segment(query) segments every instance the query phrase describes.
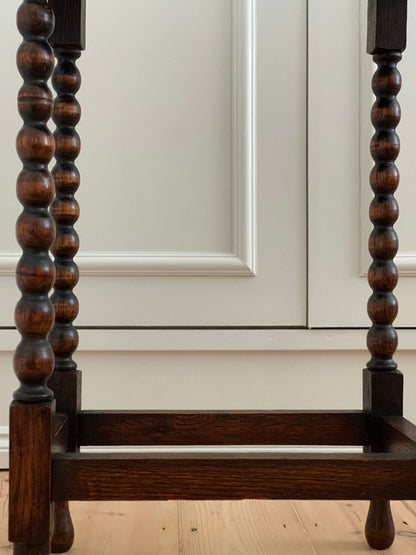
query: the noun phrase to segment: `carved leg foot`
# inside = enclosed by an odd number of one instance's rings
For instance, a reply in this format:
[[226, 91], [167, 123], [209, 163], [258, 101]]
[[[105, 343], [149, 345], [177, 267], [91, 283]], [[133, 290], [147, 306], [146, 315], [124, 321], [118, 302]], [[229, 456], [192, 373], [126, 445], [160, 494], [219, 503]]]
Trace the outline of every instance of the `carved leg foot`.
[[30, 545], [14, 544], [13, 549], [13, 555], [50, 555], [51, 551], [50, 550], [50, 543], [40, 545]]
[[390, 501], [386, 500], [371, 500], [365, 528], [365, 536], [370, 547], [380, 550], [388, 549], [393, 543], [395, 536], [395, 531], [394, 524], [390, 507]]
[[67, 501], [54, 503], [54, 528], [52, 536], [52, 553], [63, 553], [69, 551], [73, 544], [74, 538], [74, 529], [69, 509], [69, 505]]

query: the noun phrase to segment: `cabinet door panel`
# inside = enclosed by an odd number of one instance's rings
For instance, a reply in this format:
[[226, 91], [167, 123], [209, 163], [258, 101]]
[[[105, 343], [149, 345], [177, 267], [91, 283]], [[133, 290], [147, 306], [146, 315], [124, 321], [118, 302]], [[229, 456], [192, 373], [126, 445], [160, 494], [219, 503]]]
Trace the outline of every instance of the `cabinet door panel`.
[[[95, 326], [265, 326], [306, 325], [306, 0], [287, 2], [272, 0], [175, 0], [126, 0], [121, 7], [108, 0], [88, 3], [87, 49], [78, 64], [83, 74], [83, 86], [78, 96], [84, 111], [78, 129], [82, 139], [82, 151], [77, 163], [83, 179], [77, 197], [81, 206], [81, 217], [76, 226], [81, 238], [81, 250], [77, 258], [82, 276], [76, 290], [81, 308], [77, 324]], [[11, 274], [17, 253], [12, 232], [19, 209], [12, 186], [20, 166], [10, 144], [20, 124], [12, 109], [20, 81], [11, 59], [7, 61], [7, 88], [2, 94], [2, 105], [10, 105], [3, 135], [8, 137], [5, 171], [7, 219], [1, 222], [0, 249], [1, 294], [4, 307], [0, 325], [10, 325], [13, 306], [18, 296]], [[4, 46], [8, 51], [15, 41], [13, 22], [2, 20]]]
[[[368, 237], [372, 228], [368, 218], [368, 208], [372, 195], [368, 182], [368, 176], [372, 166], [369, 144], [373, 132], [370, 121], [370, 111], [373, 100], [370, 82], [374, 69], [370, 56], [365, 53], [366, 19], [366, 0], [346, 3], [340, 0], [318, 0], [310, 4], [309, 55], [309, 269], [309, 326], [314, 327], [362, 327], [370, 324], [365, 308], [371, 291], [367, 283], [366, 272], [371, 260], [367, 250]], [[400, 247], [396, 261], [401, 278], [395, 292], [399, 302], [399, 315], [395, 323], [399, 327], [416, 327], [416, 239], [413, 208], [416, 204], [414, 182], [415, 168], [414, 155], [416, 138], [412, 125], [416, 115], [414, 100], [416, 93], [416, 79], [412, 66], [416, 57], [416, 38], [411, 31], [416, 23], [416, 7], [409, 2], [409, 39], [403, 62], [398, 66], [402, 73], [404, 86], [398, 97], [402, 110], [402, 121], [397, 130], [403, 147], [396, 163], [402, 175], [397, 197], [401, 207], [401, 215], [395, 227], [399, 235]], [[327, 48], [335, 43], [337, 48]]]

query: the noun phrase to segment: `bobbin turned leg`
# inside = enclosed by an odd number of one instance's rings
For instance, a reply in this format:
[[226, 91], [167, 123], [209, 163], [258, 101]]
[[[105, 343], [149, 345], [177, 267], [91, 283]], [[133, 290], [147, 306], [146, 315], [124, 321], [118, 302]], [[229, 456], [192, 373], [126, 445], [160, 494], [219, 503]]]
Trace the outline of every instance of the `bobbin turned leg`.
[[[74, 162], [80, 151], [80, 141], [77, 133], [74, 129], [80, 118], [80, 107], [74, 96], [80, 86], [80, 75], [74, 63], [81, 53], [77, 50], [54, 49], [58, 62], [53, 75], [53, 85], [58, 94], [55, 100], [53, 119], [57, 127], [55, 134], [56, 149], [55, 156], [57, 162], [52, 171], [56, 189], [56, 197], [50, 209], [56, 223], [56, 238], [52, 248], [55, 259], [56, 277], [52, 299], [55, 309], [55, 323], [49, 335], [49, 340], [55, 353], [55, 368], [48, 385], [54, 390], [58, 411], [67, 415], [69, 420], [68, 451], [77, 451], [77, 414], [80, 409], [81, 397], [81, 375], [72, 357], [78, 345], [78, 333], [72, 323], [78, 314], [78, 301], [73, 291], [78, 281], [79, 275], [77, 266], [73, 259], [78, 250], [79, 244], [78, 236], [73, 226], [79, 215], [79, 207], [74, 195], [80, 183], [79, 174]], [[54, 527], [52, 539], [52, 553], [61, 553], [70, 550], [74, 540], [74, 532], [68, 502], [54, 503]]]
[[17, 19], [18, 28], [24, 39], [17, 53], [17, 66], [25, 82], [19, 91], [18, 108], [24, 124], [17, 138], [17, 151], [24, 165], [17, 181], [17, 195], [24, 209], [17, 221], [16, 235], [23, 252], [17, 267], [16, 280], [22, 295], [15, 312], [16, 326], [22, 337], [15, 353], [14, 368], [21, 385], [15, 393], [10, 413], [10, 473], [9, 538], [14, 544], [14, 553], [21, 555], [46, 555], [50, 553], [51, 481], [51, 440], [54, 408], [53, 393], [46, 385], [53, 368], [53, 352], [47, 340], [47, 335], [53, 323], [54, 311], [48, 294], [54, 282], [55, 270], [48, 252], [55, 235], [54, 220], [49, 216], [48, 207], [54, 196], [54, 182], [47, 168], [54, 151], [54, 139], [47, 126], [53, 109], [52, 96], [46, 84], [53, 70], [54, 58], [47, 39], [53, 31], [54, 19], [46, 0], [25, 0], [19, 9]]
[[[400, 143], [395, 130], [400, 120], [400, 107], [395, 97], [401, 89], [401, 76], [396, 66], [406, 45], [407, 0], [392, 2], [388, 0], [369, 0], [368, 19], [368, 40], [367, 49], [378, 67], [373, 77], [372, 86], [376, 99], [371, 112], [371, 118], [375, 131], [371, 144], [371, 154], [375, 163], [369, 179], [374, 195], [370, 208], [370, 219], [374, 227], [369, 239], [369, 251], [373, 260], [368, 273], [368, 279], [373, 292], [368, 302], [368, 314], [372, 322], [367, 338], [367, 345], [371, 355], [363, 376], [364, 409], [370, 413], [373, 423], [372, 444], [367, 449], [377, 451], [383, 448], [378, 444], [375, 428], [375, 420], [381, 416], [402, 415], [403, 403], [403, 377], [392, 357], [397, 347], [397, 334], [392, 324], [397, 316], [398, 304], [393, 292], [399, 275], [393, 260], [398, 250], [398, 239], [393, 227], [398, 217], [398, 207], [394, 194], [399, 182], [399, 173], [394, 163], [399, 153]], [[365, 528], [366, 539], [371, 547], [382, 550], [390, 547], [394, 541], [395, 531], [389, 502], [380, 490], [380, 498], [371, 501]]]
[[[56, 144], [55, 156], [56, 164], [52, 171], [56, 189], [56, 197], [50, 209], [56, 224], [56, 238], [51, 251], [55, 257], [56, 277], [52, 299], [55, 309], [55, 323], [49, 335], [49, 340], [55, 353], [55, 363], [54, 372], [48, 384], [54, 392], [58, 412], [63, 413], [68, 417], [68, 451], [73, 452], [78, 451], [77, 428], [78, 413], [81, 407], [81, 374], [73, 357], [78, 345], [78, 333], [73, 323], [78, 313], [78, 300], [73, 291], [79, 279], [79, 271], [74, 259], [79, 247], [79, 239], [74, 227], [79, 215], [79, 206], [74, 196], [80, 184], [80, 176], [75, 161], [80, 151], [80, 139], [75, 129], [80, 119], [81, 109], [75, 96], [81, 85], [81, 76], [76, 64], [85, 43], [85, 0], [48, 0], [55, 14], [55, 29], [50, 41], [57, 59], [57, 64], [52, 77], [53, 86], [57, 94], [54, 105], [53, 119], [57, 128], [54, 135]], [[74, 531], [67, 501], [54, 503], [54, 526], [52, 538], [52, 552], [61, 553], [70, 550], [74, 540]]]

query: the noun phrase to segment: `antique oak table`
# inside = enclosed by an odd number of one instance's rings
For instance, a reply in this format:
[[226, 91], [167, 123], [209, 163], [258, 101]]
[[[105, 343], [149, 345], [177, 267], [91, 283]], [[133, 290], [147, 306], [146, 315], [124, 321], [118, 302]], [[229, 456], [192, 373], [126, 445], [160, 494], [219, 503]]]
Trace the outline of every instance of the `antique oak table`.
[[[394, 259], [399, 244], [393, 226], [399, 213], [394, 194], [400, 177], [394, 162], [399, 152], [399, 141], [395, 131], [400, 119], [400, 108], [396, 98], [402, 84], [397, 66], [406, 44], [407, 0], [369, 0], [368, 21], [368, 50], [378, 67], [371, 82], [376, 98], [371, 115], [375, 131], [370, 150], [375, 163], [369, 180], [374, 193], [369, 216], [374, 226], [368, 245], [373, 260], [367, 276], [373, 291], [367, 306], [372, 323], [367, 342], [371, 358], [363, 372], [363, 411], [82, 411], [80, 402], [81, 374], [72, 358], [79, 339], [73, 323], [79, 308], [73, 290], [78, 280], [78, 269], [73, 259], [78, 249], [78, 236], [74, 229], [79, 209], [74, 196], [80, 180], [75, 163], [81, 145], [75, 128], [81, 116], [76, 94], [82, 81], [75, 63], [85, 45], [85, 0], [24, 0], [18, 11], [17, 24], [23, 39], [16, 60], [24, 82], [18, 96], [18, 110], [24, 122], [17, 139], [17, 150], [24, 167], [17, 179], [17, 195], [24, 208], [17, 222], [17, 238], [23, 251], [15, 273], [21, 296], [14, 315], [21, 338], [14, 357], [14, 369], [20, 383], [10, 410], [10, 513], [9, 534], [16, 555], [43, 555], [70, 550], [74, 534], [68, 506], [68, 500], [261, 499], [366, 499], [371, 501], [365, 530], [368, 543], [377, 550], [389, 547], [395, 538], [389, 499], [416, 499], [416, 427], [402, 417], [403, 377], [392, 357], [397, 345], [397, 334], [392, 325], [397, 313], [397, 302], [393, 293], [398, 277]], [[311, 454], [211, 454], [95, 454], [79, 453], [82, 445], [318, 445], [363, 446], [363, 453]], [[57, 127], [53, 135], [47, 127], [51, 116]], [[48, 86], [50, 75], [56, 94], [55, 101]], [[50, 174], [47, 168], [54, 155], [56, 163]]]

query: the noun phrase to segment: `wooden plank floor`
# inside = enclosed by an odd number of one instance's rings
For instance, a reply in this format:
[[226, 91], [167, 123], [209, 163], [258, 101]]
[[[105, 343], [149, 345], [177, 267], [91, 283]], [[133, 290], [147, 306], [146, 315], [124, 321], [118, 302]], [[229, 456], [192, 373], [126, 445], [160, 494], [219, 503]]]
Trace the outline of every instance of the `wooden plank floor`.
[[[362, 534], [367, 508], [367, 502], [345, 501], [251, 501], [201, 502], [182, 501], [154, 502], [73, 502], [71, 506], [76, 533], [76, 541], [70, 553], [74, 555], [306, 555], [357, 555], [382, 552], [375, 552], [369, 549]], [[397, 532], [395, 544], [386, 553], [393, 555], [416, 554], [416, 502], [393, 502], [393, 509]], [[7, 540], [8, 475], [4, 471], [0, 475], [0, 553], [11, 553], [12, 549]]]

